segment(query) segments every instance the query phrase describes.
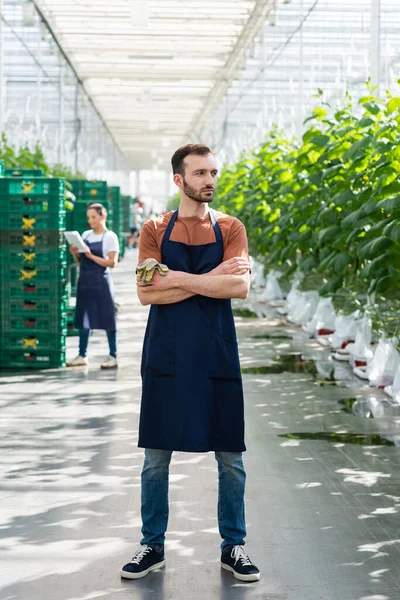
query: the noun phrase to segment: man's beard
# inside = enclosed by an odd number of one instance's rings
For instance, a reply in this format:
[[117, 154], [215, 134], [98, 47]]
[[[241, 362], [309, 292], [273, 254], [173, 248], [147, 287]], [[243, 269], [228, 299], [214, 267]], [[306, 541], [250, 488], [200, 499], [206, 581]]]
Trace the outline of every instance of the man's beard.
[[[212, 196], [205, 196], [199, 191], [189, 185], [183, 177], [183, 190], [186, 195], [191, 199], [199, 203], [211, 203], [214, 198], [214, 190], [209, 190], [213, 192]], [[205, 191], [207, 190], [203, 190], [203, 192]]]

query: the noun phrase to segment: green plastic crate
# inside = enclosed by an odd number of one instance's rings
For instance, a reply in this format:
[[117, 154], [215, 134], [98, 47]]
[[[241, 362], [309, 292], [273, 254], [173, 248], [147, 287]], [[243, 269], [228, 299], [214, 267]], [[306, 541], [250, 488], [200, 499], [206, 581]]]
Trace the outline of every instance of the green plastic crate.
[[48, 248], [66, 248], [66, 240], [62, 232], [58, 230], [54, 231], [27, 231], [5, 230], [0, 230], [0, 247], [5, 248], [16, 247], [21, 250], [28, 249], [32, 249], [34, 250]]
[[98, 202], [103, 203], [104, 200], [107, 200], [108, 190], [107, 182], [105, 181], [74, 180], [70, 181], [71, 185], [72, 183], [73, 192], [78, 200], [85, 200], [89, 202]]
[[0, 296], [4, 302], [8, 300], [19, 300], [17, 299], [36, 301], [40, 301], [44, 300], [49, 301], [60, 302], [68, 298], [68, 293], [66, 281], [53, 281], [33, 284], [30, 282], [10, 282], [0, 281]]
[[2, 332], [0, 335], [0, 342], [2, 351], [6, 350], [11, 351], [19, 350], [31, 352], [41, 351], [65, 352], [66, 348], [66, 334], [31, 333], [29, 331], [27, 335], [20, 335], [19, 333], [9, 332]]
[[79, 330], [74, 327], [75, 311], [75, 309], [71, 309], [73, 310], [68, 310], [67, 315], [67, 336], [70, 337], [75, 336], [79, 336]]
[[0, 351], [0, 368], [5, 369], [40, 369], [57, 368], [65, 366], [66, 360], [66, 355], [64, 351], [55, 351], [51, 352], [47, 351], [29, 351], [18, 351], [6, 352]]
[[40, 195], [28, 197], [18, 196], [9, 196], [4, 200], [0, 200], [0, 204], [1, 210], [10, 213], [24, 213], [28, 211], [30, 214], [41, 213], [66, 213], [64, 195], [62, 194], [59, 196], [52, 196]]
[[39, 169], [5, 169], [5, 176], [8, 177], [16, 177], [20, 178], [35, 177], [44, 177], [44, 173], [43, 170]]
[[29, 335], [40, 333], [67, 333], [67, 315], [59, 317], [34, 317], [29, 315], [25, 317], [23, 316], [8, 318], [2, 314], [1, 320], [2, 324], [1, 331], [7, 331], [11, 333], [15, 333], [17, 332]]
[[29, 197], [39, 195], [52, 195], [58, 197], [65, 192], [65, 180], [57, 178], [24, 178], [20, 179], [11, 177], [7, 177], [0, 179], [0, 201], [3, 205], [7, 198], [8, 195], [17, 195], [25, 197]]
[[61, 316], [67, 316], [68, 303], [66, 299], [64, 299], [57, 301], [52, 300], [46, 301], [40, 301], [20, 299], [3, 299], [1, 310], [1, 313], [5, 318], [10, 317], [17, 317], [21, 316], [26, 317], [41, 317], [41, 316], [58, 318]]
[[22, 212], [19, 214], [5, 212], [0, 212], [0, 229], [5, 230], [40, 231], [47, 230], [65, 230], [66, 222], [66, 213], [65, 210], [58, 213], [43, 212], [45, 213], [31, 213], [27, 211]]
[[64, 248], [61, 249], [57, 248], [44, 249], [28, 248], [23, 249], [15, 248], [0, 248], [0, 271], [1, 269], [1, 265], [36, 266], [52, 266], [56, 268], [67, 264], [68, 255], [73, 259], [72, 255]]
[[30, 284], [35, 284], [51, 282], [65, 282], [67, 275], [67, 265], [66, 262], [59, 265], [43, 265], [39, 266], [23, 265], [19, 266], [11, 265], [0, 265], [0, 275], [4, 282], [26, 282]]

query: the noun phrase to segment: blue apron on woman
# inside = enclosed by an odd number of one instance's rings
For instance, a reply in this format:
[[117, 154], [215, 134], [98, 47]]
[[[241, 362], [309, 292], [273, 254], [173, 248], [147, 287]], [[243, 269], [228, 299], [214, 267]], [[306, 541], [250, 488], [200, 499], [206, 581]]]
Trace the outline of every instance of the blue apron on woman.
[[[85, 328], [84, 323], [84, 317], [86, 313], [90, 324], [90, 329], [96, 329], [112, 331], [116, 331], [116, 314], [115, 305], [111, 288], [111, 277], [106, 267], [101, 266], [90, 259], [86, 257], [85, 253], [80, 253], [80, 273], [77, 288], [77, 297], [75, 319], [75, 328], [80, 329]], [[90, 242], [88, 237], [85, 242], [93, 255], [103, 258], [103, 240], [105, 233], [100, 241], [96, 242]]]
[[[240, 452], [246, 450], [244, 440], [244, 412], [243, 391], [236, 334], [230, 300], [197, 295], [181, 302], [165, 305], [152, 305], [145, 335], [141, 369], [143, 384], [138, 447], [193, 452], [223, 451]], [[162, 260], [170, 269], [199, 275], [208, 273], [223, 261], [223, 237], [213, 211], [209, 212], [216, 239], [212, 244], [190, 245], [169, 240], [179, 211], [173, 214], [163, 238], [161, 250]]]

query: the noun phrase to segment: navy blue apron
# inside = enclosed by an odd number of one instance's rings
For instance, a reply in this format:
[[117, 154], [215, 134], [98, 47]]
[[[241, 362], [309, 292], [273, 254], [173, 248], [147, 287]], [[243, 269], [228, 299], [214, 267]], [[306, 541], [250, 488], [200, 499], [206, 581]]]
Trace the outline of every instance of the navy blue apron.
[[[244, 440], [244, 412], [243, 391], [236, 334], [230, 299], [216, 299], [198, 295], [175, 304], [151, 306], [144, 342], [141, 369], [143, 384], [138, 447], [190, 452], [224, 451], [229, 452], [241, 452], [246, 450]], [[213, 211], [209, 210], [210, 216], [216, 238], [216, 242], [200, 245], [189, 245], [169, 240], [179, 211], [173, 214], [164, 235], [161, 248], [162, 262], [173, 270], [196, 274], [208, 273], [223, 261], [223, 237]]]
[[[75, 327], [78, 329], [84, 329], [84, 316], [87, 312], [91, 329], [96, 329], [112, 331], [116, 331], [116, 314], [115, 305], [111, 289], [111, 279], [106, 267], [101, 266], [86, 257], [84, 253], [80, 253], [80, 273], [77, 288], [77, 297], [75, 317]], [[104, 234], [99, 242], [90, 242], [88, 237], [85, 241], [93, 255], [103, 258], [103, 242]]]

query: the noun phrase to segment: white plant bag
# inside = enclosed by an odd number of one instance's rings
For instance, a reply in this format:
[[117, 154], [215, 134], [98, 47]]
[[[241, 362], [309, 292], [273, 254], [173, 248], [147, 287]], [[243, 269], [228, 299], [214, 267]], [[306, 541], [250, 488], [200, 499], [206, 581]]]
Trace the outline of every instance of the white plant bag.
[[252, 270], [251, 277], [251, 287], [256, 290], [263, 288], [265, 284], [264, 269], [264, 264], [260, 263], [251, 257], [250, 260], [251, 272]]
[[320, 298], [315, 312], [312, 318], [303, 328], [307, 333], [313, 337], [316, 336], [319, 330], [323, 329], [331, 331], [331, 332], [335, 330], [336, 316], [336, 312], [333, 306], [331, 298]]
[[393, 384], [385, 387], [384, 390], [386, 394], [390, 396], [393, 400], [395, 402], [400, 404], [400, 364], [397, 368], [394, 379]]
[[296, 272], [293, 278], [292, 285], [290, 290], [285, 301], [283, 302], [283, 306], [280, 308], [278, 308], [278, 313], [285, 315], [290, 314], [294, 310], [295, 306], [298, 301], [301, 294], [298, 290], [298, 286], [299, 286], [303, 276], [301, 272]]
[[332, 341], [331, 344], [334, 349], [341, 349], [346, 343], [350, 342], [354, 343], [357, 330], [357, 316], [359, 315], [359, 311], [347, 316], [339, 315], [337, 316], [335, 324], [335, 332], [332, 337]]
[[368, 317], [364, 317], [359, 321], [357, 323], [357, 331], [354, 343], [348, 344], [347, 349], [349, 353], [349, 361], [352, 367], [357, 367], [360, 362], [368, 363], [372, 358], [374, 354], [374, 351], [371, 345], [372, 337], [372, 326], [371, 321]]
[[284, 295], [279, 284], [278, 280], [282, 275], [277, 271], [270, 271], [266, 279], [265, 289], [262, 295], [261, 302], [270, 302], [276, 300], [283, 300]]
[[372, 359], [368, 366], [368, 373], [370, 385], [376, 387], [384, 387], [393, 383], [394, 378], [397, 369], [400, 364], [400, 355], [397, 350], [396, 347], [398, 341], [396, 338], [390, 339], [382, 338], [379, 343]]
[[313, 316], [317, 307], [319, 299], [319, 294], [315, 291], [309, 291], [307, 292], [300, 292], [298, 298], [298, 299], [293, 311], [290, 312], [289, 320], [297, 325], [302, 325], [308, 322]]

